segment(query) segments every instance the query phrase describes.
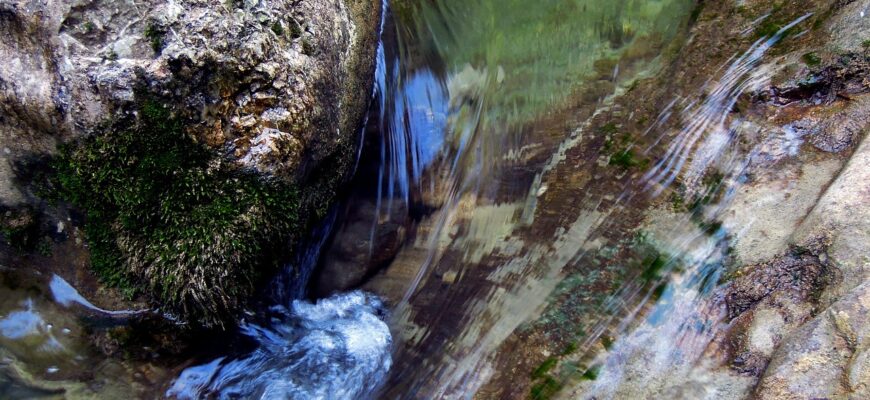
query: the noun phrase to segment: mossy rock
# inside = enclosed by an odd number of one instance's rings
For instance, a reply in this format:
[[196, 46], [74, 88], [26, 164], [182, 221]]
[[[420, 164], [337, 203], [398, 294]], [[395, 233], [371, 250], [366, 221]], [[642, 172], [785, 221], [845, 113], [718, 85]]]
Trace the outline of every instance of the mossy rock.
[[85, 231], [91, 254], [92, 267], [105, 283], [118, 287], [129, 294], [144, 293], [155, 306], [170, 312], [195, 325], [209, 326], [223, 325], [232, 320], [253, 294], [256, 287], [275, 272], [280, 261], [304, 225], [300, 216], [300, 191], [293, 185], [239, 169], [218, 154], [193, 141], [185, 132], [183, 121], [175, 117], [162, 105], [146, 99], [137, 105], [138, 111], [107, 124], [82, 141], [64, 146], [54, 164], [54, 185], [60, 198], [73, 204], [85, 214]]

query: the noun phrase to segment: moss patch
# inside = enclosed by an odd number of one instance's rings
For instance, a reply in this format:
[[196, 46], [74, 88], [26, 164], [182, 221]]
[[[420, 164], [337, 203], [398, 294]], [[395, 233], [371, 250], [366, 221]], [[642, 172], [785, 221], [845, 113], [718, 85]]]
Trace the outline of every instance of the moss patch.
[[550, 370], [557, 365], [559, 360], [554, 357], [549, 357], [543, 362], [533, 371], [531, 375], [532, 379], [539, 379], [545, 377]]
[[530, 390], [530, 394], [529, 398], [533, 400], [543, 400], [550, 399], [562, 389], [562, 384], [553, 378], [548, 376], [540, 382], [532, 386]]
[[620, 133], [620, 129], [613, 123], [609, 123], [598, 128], [599, 133], [605, 136], [605, 140], [603, 144], [602, 151], [609, 155], [608, 165], [615, 166], [625, 169], [629, 169], [637, 167], [646, 168], [649, 164], [649, 160], [639, 157], [633, 149], [633, 144], [634, 140], [630, 133]]
[[276, 21], [271, 25], [271, 29], [274, 34], [280, 37], [284, 35], [284, 28], [281, 22], [280, 21]]
[[820, 65], [822, 60], [821, 59], [817, 54], [813, 52], [810, 52], [805, 54], [801, 57], [803, 61], [807, 66], [812, 67], [816, 67]]
[[145, 28], [144, 35], [148, 40], [155, 54], [160, 54], [164, 46], [164, 39], [166, 31], [152, 23], [151, 23]]
[[182, 121], [172, 116], [166, 108], [152, 101], [142, 101], [138, 107], [138, 115], [121, 118], [80, 142], [64, 147], [54, 165], [58, 195], [84, 211], [86, 218], [84, 230], [90, 247], [92, 267], [105, 282], [123, 289], [127, 293], [144, 292], [158, 305], [197, 324], [214, 325], [229, 320], [252, 294], [257, 283], [275, 270], [276, 262], [287, 249], [294, 233], [301, 230], [298, 189], [287, 184], [265, 179], [237, 169], [184, 134]]

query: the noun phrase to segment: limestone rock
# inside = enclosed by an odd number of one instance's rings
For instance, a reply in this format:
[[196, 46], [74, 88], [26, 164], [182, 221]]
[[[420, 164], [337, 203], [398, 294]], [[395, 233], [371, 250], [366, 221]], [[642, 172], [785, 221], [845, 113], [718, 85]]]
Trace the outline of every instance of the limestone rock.
[[[244, 168], [299, 181], [332, 155], [353, 152], [361, 120], [370, 99], [381, 2], [372, 0], [348, 1], [306, 0], [302, 1], [218, 0], [121, 2], [104, 0], [47, 1], [3, 0], [0, 4], [0, 56], [5, 60], [0, 69], [0, 139], [9, 149], [8, 161], [27, 154], [52, 152], [57, 139], [64, 141], [86, 133], [95, 125], [128, 108], [140, 91], [156, 96], [194, 122], [188, 129], [199, 141], [225, 153]], [[3, 202], [15, 202], [15, 193], [3, 193]], [[1, 167], [3, 182], [10, 175]]]
[[863, 397], [868, 394], [866, 353], [870, 342], [870, 298], [870, 283], [864, 283], [786, 339], [774, 354], [770, 364], [756, 391], [756, 397], [760, 399], [803, 398], [843, 398], [847, 396]]

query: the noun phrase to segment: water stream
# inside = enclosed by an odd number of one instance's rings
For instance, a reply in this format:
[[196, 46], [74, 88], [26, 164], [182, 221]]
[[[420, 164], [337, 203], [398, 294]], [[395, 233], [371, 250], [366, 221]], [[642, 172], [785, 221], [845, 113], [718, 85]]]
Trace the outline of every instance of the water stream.
[[[733, 56], [698, 92], [661, 104], [655, 118], [641, 122], [644, 134], [623, 138], [619, 126], [595, 125], [600, 118], [632, 120], [636, 110], [620, 109], [616, 99], [662, 71], [666, 50], [681, 43], [695, 5], [693, 0], [547, 0], [533, 4], [518, 0], [438, 0], [421, 2], [396, 1], [387, 8], [378, 58], [372, 114], [366, 130], [359, 168], [351, 192], [312, 235], [293, 264], [270, 287], [268, 307], [243, 317], [239, 334], [254, 345], [217, 351], [163, 369], [146, 388], [171, 398], [350, 399], [472, 398], [477, 394], [509, 398], [528, 397], [490, 383], [511, 381], [498, 368], [541, 353], [554, 354], [548, 342], [568, 343], [556, 371], [546, 371], [541, 391], [557, 385], [565, 396], [608, 398], [641, 395], [619, 390], [627, 379], [653, 386], [679, 375], [703, 374], [696, 364], [720, 327], [725, 311], [715, 300], [717, 285], [731, 256], [726, 236], [739, 234], [717, 224], [753, 164], [792, 153], [802, 138], [787, 127], [771, 142], [737, 144], [748, 123], [729, 115], [742, 94], [763, 86], [771, 77], [760, 60], [788, 32], [800, 30], [805, 15]], [[72, 383], [86, 379], [66, 372], [98, 357], [85, 347], [87, 329], [64, 311], [75, 308], [117, 323], [141, 310], [107, 310], [93, 305], [59, 276], [37, 278], [38, 293], [6, 285], [0, 324], [0, 355], [25, 359], [43, 377], [59, 374]], [[678, 176], [683, 186], [702, 189], [685, 195], [710, 200], [688, 213], [650, 212], [652, 201], [672, 193]], [[33, 387], [0, 381], [0, 396], [26, 397]], [[592, 147], [610, 149], [608, 154], [581, 152]], [[641, 377], [629, 364], [648, 365]], [[520, 336], [535, 348], [518, 348]], [[58, 395], [51, 387], [38, 395]]]

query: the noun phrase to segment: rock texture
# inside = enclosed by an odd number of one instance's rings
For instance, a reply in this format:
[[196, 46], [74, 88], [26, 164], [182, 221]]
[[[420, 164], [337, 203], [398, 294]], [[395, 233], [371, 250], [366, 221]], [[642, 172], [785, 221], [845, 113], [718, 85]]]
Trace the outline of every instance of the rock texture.
[[[0, 5], [3, 22], [0, 56], [7, 60], [0, 69], [0, 104], [3, 110], [1, 139], [9, 158], [28, 152], [50, 152], [56, 139], [63, 140], [82, 134], [132, 103], [139, 89], [155, 94], [197, 121], [189, 130], [203, 143], [222, 151], [241, 165], [265, 173], [294, 179], [303, 178], [338, 150], [354, 145], [371, 90], [374, 50], [377, 40], [380, 3], [372, 1], [181, 1], [20, 1], [4, 0]], [[4, 193], [4, 203], [20, 201], [15, 193]]]

